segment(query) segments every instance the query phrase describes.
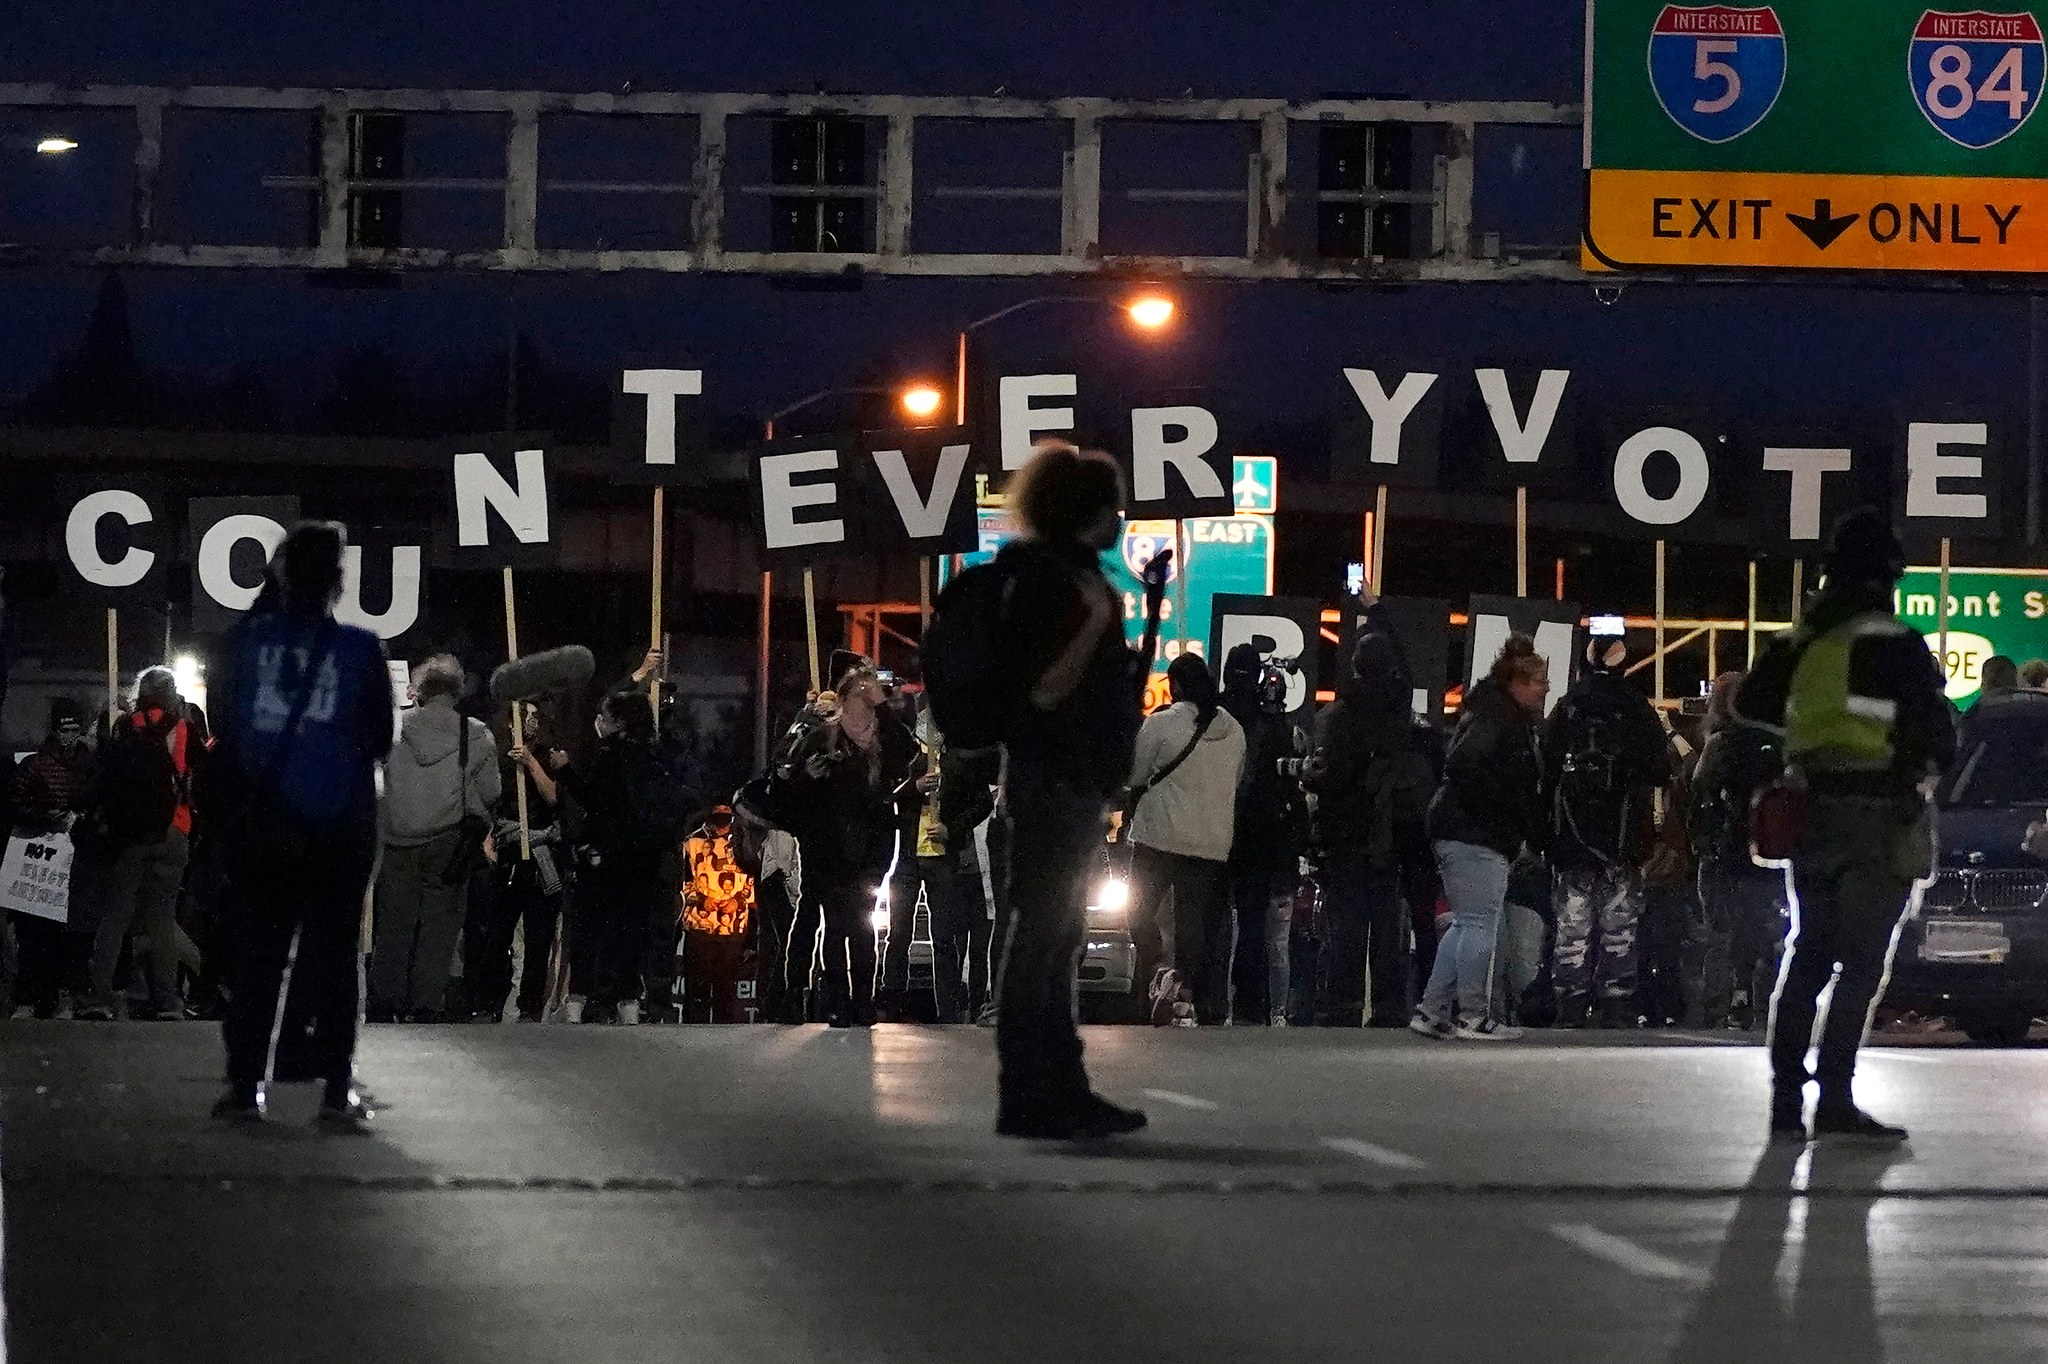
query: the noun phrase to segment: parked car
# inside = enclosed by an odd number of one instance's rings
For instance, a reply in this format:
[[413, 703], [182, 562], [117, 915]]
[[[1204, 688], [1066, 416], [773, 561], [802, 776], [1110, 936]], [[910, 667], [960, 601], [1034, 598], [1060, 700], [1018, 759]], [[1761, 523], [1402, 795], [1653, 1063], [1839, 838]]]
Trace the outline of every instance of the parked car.
[[2048, 696], [2026, 695], [1978, 705], [1966, 719], [1957, 762], [1937, 789], [1938, 870], [1900, 933], [1887, 1004], [1950, 1017], [1973, 1041], [2008, 1046], [2025, 1040], [2034, 1019], [2048, 1013], [2048, 866], [2023, 850], [2027, 827], [2048, 812]]

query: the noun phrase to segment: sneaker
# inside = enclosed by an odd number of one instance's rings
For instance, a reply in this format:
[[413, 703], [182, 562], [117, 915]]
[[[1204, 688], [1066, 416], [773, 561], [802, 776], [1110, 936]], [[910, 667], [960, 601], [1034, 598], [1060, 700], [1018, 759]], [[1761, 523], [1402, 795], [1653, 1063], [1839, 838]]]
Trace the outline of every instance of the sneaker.
[[74, 1018], [79, 1021], [113, 1021], [115, 1016], [111, 1007], [103, 1004], [92, 1003], [78, 1006], [74, 1013]]
[[636, 1000], [621, 1001], [617, 1007], [617, 1023], [622, 1026], [637, 1026], [640, 1021], [640, 1003]]
[[1455, 1036], [1455, 1030], [1448, 1022], [1432, 1018], [1419, 1007], [1414, 1013], [1408, 1023], [1409, 1030], [1422, 1036], [1437, 1040], [1447, 1040]]
[[329, 1134], [360, 1136], [370, 1135], [374, 1109], [359, 1095], [351, 1092], [346, 1103], [339, 1105], [322, 1104], [314, 1120], [314, 1126]]
[[1192, 1002], [1183, 997], [1172, 1002], [1170, 1020], [1172, 1026], [1191, 1028], [1199, 1026], [1199, 1022]]
[[1905, 1128], [1884, 1123], [1852, 1105], [1839, 1106], [1824, 1106], [1817, 1108], [1813, 1123], [1813, 1137], [1840, 1136], [1888, 1142], [1903, 1142], [1909, 1137]]
[[1176, 1005], [1180, 1002], [1181, 982], [1179, 973], [1171, 967], [1162, 966], [1157, 969], [1148, 989], [1148, 999], [1150, 1003], [1150, 1021], [1153, 1026], [1167, 1026], [1173, 1021]]
[[563, 1007], [563, 1014], [566, 1022], [573, 1024], [579, 1024], [583, 1022], [586, 1000], [577, 996], [570, 996], [566, 1001]]
[[1457, 1040], [1491, 1042], [1519, 1040], [1523, 1035], [1522, 1030], [1489, 1018], [1483, 1018], [1475, 1022], [1461, 1020], [1451, 1034]]
[[996, 1005], [992, 1002], [983, 1006], [975, 1020], [976, 1026], [991, 1028], [996, 1026], [998, 1018], [998, 1010]]
[[237, 1125], [259, 1123], [263, 1120], [264, 1112], [260, 1097], [253, 1101], [246, 1101], [231, 1089], [226, 1092], [211, 1106], [210, 1115], [213, 1119]]
[[1277, 1028], [1283, 1028], [1291, 1026], [1287, 1016], [1283, 1013], [1274, 1013], [1269, 1020], [1269, 1026]]

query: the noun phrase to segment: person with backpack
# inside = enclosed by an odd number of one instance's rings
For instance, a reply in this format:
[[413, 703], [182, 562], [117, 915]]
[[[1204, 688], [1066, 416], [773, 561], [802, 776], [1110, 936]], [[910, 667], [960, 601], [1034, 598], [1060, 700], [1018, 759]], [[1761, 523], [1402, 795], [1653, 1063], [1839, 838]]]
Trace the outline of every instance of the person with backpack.
[[1282, 769], [1298, 762], [1297, 729], [1286, 717], [1288, 675], [1267, 660], [1275, 643], [1267, 636], [1233, 646], [1224, 660], [1222, 704], [1245, 734], [1245, 756], [1236, 795], [1230, 868], [1230, 893], [1237, 926], [1233, 973], [1233, 1021], [1258, 1025], [1286, 1025], [1290, 974], [1288, 943], [1292, 906], [1306, 839], [1307, 809], [1302, 783]]
[[1445, 762], [1444, 780], [1431, 802], [1426, 823], [1438, 861], [1453, 922], [1439, 943], [1431, 976], [1409, 1026], [1416, 1033], [1438, 1040], [1503, 1041], [1521, 1037], [1521, 1031], [1493, 1016], [1502, 918], [1513, 863], [1525, 847], [1541, 851], [1550, 837], [1542, 806], [1541, 724], [1550, 685], [1548, 664], [1527, 635], [1512, 634], [1486, 675], [1468, 688]]
[[1753, 1029], [1765, 1014], [1761, 1006], [1773, 985], [1786, 899], [1783, 872], [1756, 866], [1750, 852], [1749, 810], [1755, 793], [1777, 777], [1783, 768], [1782, 736], [1770, 729], [1740, 721], [1734, 703], [1746, 674], [1728, 671], [1713, 682], [1705, 725], [1705, 741], [1692, 774], [1689, 831], [1697, 866], [1698, 892], [1705, 924], [1700, 987], [1703, 1022], [1707, 1027]]
[[451, 966], [465, 925], [469, 878], [483, 861], [483, 841], [489, 830], [489, 812], [502, 787], [495, 741], [484, 722], [462, 716], [456, 708], [467, 683], [461, 663], [451, 655], [432, 656], [414, 668], [410, 682], [414, 706], [403, 713], [399, 738], [386, 765], [382, 862], [378, 877], [369, 979], [369, 1015], [372, 1020], [441, 1021], [446, 1015]]
[[[1790, 862], [1796, 915], [1789, 955], [1773, 999], [1768, 1037], [1773, 1079], [1770, 1130], [1773, 1136], [1805, 1137], [1804, 1090], [1809, 1078], [1819, 1082], [1811, 1132], [1904, 1141], [1905, 1129], [1881, 1122], [1856, 1106], [1852, 1092], [1856, 1058], [1887, 981], [1898, 925], [1917, 881], [1934, 873], [1933, 823], [1926, 791], [1955, 755], [1956, 734], [1942, 676], [1923, 638], [1894, 615], [1894, 592], [1906, 566], [1904, 549], [1882, 513], [1860, 507], [1835, 525], [1823, 563], [1823, 578], [1798, 627], [1761, 656], [1736, 698], [1739, 719], [1783, 732], [1788, 775], [1804, 786], [1803, 821]], [[1818, 1066], [1810, 1077], [1804, 1064], [1819, 1013], [1818, 996], [1833, 981], [1833, 992], [1820, 1037]], [[1780, 795], [1796, 802], [1796, 786]]]
[[1020, 1138], [1087, 1139], [1134, 1131], [1145, 1126], [1145, 1114], [1103, 1100], [1090, 1086], [1076, 1023], [1077, 972], [1085, 941], [1087, 880], [1102, 852], [1108, 801], [1129, 779], [1165, 583], [1164, 555], [1146, 566], [1147, 645], [1134, 655], [1123, 640], [1121, 603], [1101, 570], [1100, 555], [1119, 542], [1125, 493], [1121, 473], [1108, 456], [1047, 440], [1011, 479], [1006, 496], [1018, 535], [999, 550], [993, 563], [969, 569], [948, 585], [921, 650], [924, 677], [941, 731], [959, 747], [1003, 746], [1004, 776], [998, 819], [1007, 826], [1004, 944], [997, 986], [998, 1134]]
[[1183, 652], [1171, 662], [1167, 674], [1171, 704], [1145, 719], [1137, 738], [1131, 771], [1129, 842], [1132, 846], [1132, 929], [1137, 951], [1135, 980], [1147, 982], [1152, 1024], [1221, 1024], [1228, 1016], [1231, 951], [1236, 937], [1230, 900], [1229, 859], [1245, 751], [1244, 730], [1222, 705], [1216, 681], [1201, 656]]
[[1598, 991], [1600, 1023], [1617, 1027], [1634, 1025], [1639, 965], [1636, 940], [1644, 902], [1640, 865], [1653, 815], [1653, 792], [1671, 777], [1670, 750], [1663, 727], [1648, 698], [1626, 680], [1627, 646], [1621, 636], [1594, 636], [1586, 647], [1587, 669], [1549, 716], [1544, 743], [1551, 820], [1550, 857], [1556, 930], [1552, 971], [1560, 1027], [1583, 1027], [1591, 1020]]
[[1381, 1027], [1402, 1027], [1409, 1019], [1409, 924], [1403, 902], [1401, 855], [1405, 831], [1422, 825], [1431, 792], [1429, 765], [1415, 742], [1410, 681], [1391, 635], [1371, 629], [1359, 636], [1339, 695], [1316, 716], [1309, 786], [1316, 794], [1329, 939], [1324, 944], [1321, 990], [1312, 1016], [1318, 1025], [1358, 1027], [1366, 1011], [1369, 962], [1371, 1023]]
[[179, 892], [190, 853], [193, 777], [204, 761], [204, 746], [195, 736], [171, 669], [159, 666], [146, 669], [138, 680], [134, 709], [114, 721], [101, 762], [100, 806], [115, 857], [107, 876], [102, 915], [95, 934], [90, 966], [91, 993], [78, 1018], [104, 1020], [114, 1017], [114, 973], [130, 929], [139, 922], [148, 934], [152, 1017], [162, 1020], [182, 1020], [185, 1010], [177, 975], [179, 930], [176, 915]]
[[[60, 696], [49, 703], [47, 738], [11, 773], [11, 808], [5, 825], [15, 831], [36, 834], [71, 829], [93, 808], [98, 780], [98, 759], [86, 741], [84, 711], [74, 699]], [[7, 915], [18, 946], [17, 969], [9, 1002], [29, 1004], [38, 1018], [56, 1017], [74, 958], [72, 925], [85, 919], [75, 861], [71, 911], [64, 923], [14, 911]]]
[[817, 982], [829, 1023], [836, 1028], [873, 1025], [877, 934], [871, 917], [896, 848], [900, 801], [913, 800], [918, 748], [908, 729], [885, 708], [885, 692], [873, 667], [863, 658], [835, 680], [833, 702], [823, 722], [809, 727], [788, 756], [787, 798], [798, 814], [797, 834], [802, 851], [804, 887], [823, 921], [823, 957]]
[[223, 1026], [229, 1088], [213, 1108], [215, 1118], [244, 1122], [262, 1117], [262, 1087], [273, 1069], [323, 1082], [319, 1122], [341, 1133], [366, 1131], [371, 1113], [353, 1086], [361, 978], [360, 939], [365, 898], [377, 860], [380, 828], [377, 769], [392, 747], [396, 729], [388, 666], [381, 643], [369, 631], [335, 622], [332, 612], [341, 590], [346, 531], [336, 523], [308, 523], [293, 529], [272, 559], [270, 579], [253, 610], [230, 633], [209, 671], [215, 745], [200, 788], [200, 809], [210, 836], [218, 838], [230, 888], [223, 937], [231, 946], [229, 1010]]
[[672, 941], [651, 948], [655, 928], [677, 923], [673, 879], [665, 875], [688, 813], [683, 796], [656, 754], [654, 717], [645, 692], [618, 688], [604, 697], [595, 724], [599, 747], [587, 766], [571, 760], [555, 770], [557, 784], [582, 812], [583, 836], [579, 874], [571, 901], [569, 1021], [638, 1024], [649, 970], [658, 974], [657, 989], [663, 997], [673, 958]]

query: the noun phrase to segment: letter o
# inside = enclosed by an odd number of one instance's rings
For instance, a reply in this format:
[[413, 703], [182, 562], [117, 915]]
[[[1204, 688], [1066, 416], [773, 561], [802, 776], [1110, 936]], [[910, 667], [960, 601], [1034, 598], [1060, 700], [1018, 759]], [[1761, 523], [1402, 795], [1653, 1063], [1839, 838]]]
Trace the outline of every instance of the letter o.
[[[1647, 525], [1666, 526], [1684, 522], [1701, 507], [1711, 486], [1711, 467], [1703, 444], [1689, 433], [1670, 427], [1652, 427], [1632, 435], [1618, 448], [1613, 469], [1613, 488], [1618, 505], [1634, 520]], [[1680, 472], [1679, 486], [1669, 498], [1657, 499], [1646, 490], [1643, 477], [1649, 459], [1660, 452], [1676, 458]]]

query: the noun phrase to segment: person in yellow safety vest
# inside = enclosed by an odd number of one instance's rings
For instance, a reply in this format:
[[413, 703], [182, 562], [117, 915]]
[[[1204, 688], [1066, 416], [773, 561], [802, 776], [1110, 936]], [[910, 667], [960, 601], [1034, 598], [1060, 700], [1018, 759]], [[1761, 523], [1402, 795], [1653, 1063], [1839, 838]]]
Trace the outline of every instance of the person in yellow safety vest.
[[678, 948], [679, 997], [684, 1022], [740, 1021], [735, 989], [743, 975], [754, 894], [753, 881], [734, 859], [732, 844], [732, 809], [721, 804], [684, 843], [685, 875], [681, 899], [682, 936]]
[[1864, 507], [1843, 516], [1831, 536], [1820, 589], [1806, 607], [1800, 627], [1778, 641], [1758, 662], [1735, 701], [1737, 721], [1783, 734], [1789, 779], [1807, 789], [1804, 828], [1792, 857], [1793, 938], [1772, 1005], [1769, 1039], [1774, 1089], [1769, 1129], [1774, 1137], [1804, 1137], [1805, 1062], [1823, 988], [1834, 978], [1834, 990], [1820, 1040], [1813, 1136], [1841, 1134], [1902, 1141], [1907, 1133], [1863, 1113], [1852, 1101], [1855, 1058], [1887, 983], [1896, 929], [1916, 883], [1933, 873], [1930, 780], [1952, 761], [1955, 750], [1953, 716], [1939, 671], [1922, 637], [1893, 617], [1893, 591], [1905, 568], [1905, 552], [1884, 516]]

